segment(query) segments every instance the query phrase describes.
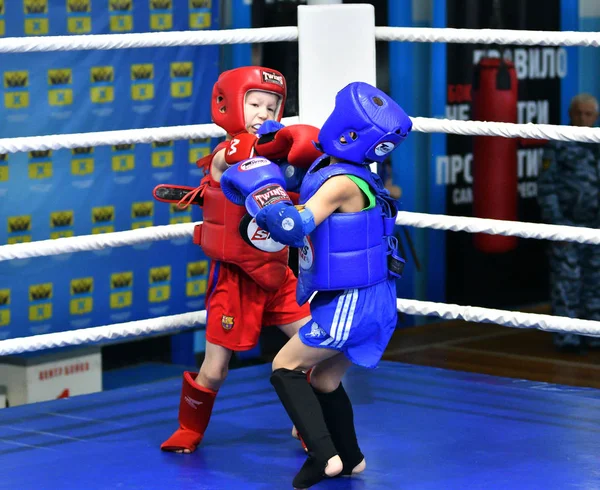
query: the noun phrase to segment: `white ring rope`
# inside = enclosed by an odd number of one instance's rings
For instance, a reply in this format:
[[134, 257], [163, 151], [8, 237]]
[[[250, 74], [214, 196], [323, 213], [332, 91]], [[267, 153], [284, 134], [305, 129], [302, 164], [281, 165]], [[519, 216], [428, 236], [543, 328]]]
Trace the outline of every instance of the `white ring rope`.
[[83, 133], [26, 137], [6, 138], [0, 139], [0, 153], [11, 153], [44, 150], [52, 150], [109, 145], [145, 143], [190, 139], [195, 139], [224, 136], [225, 132], [213, 124], [194, 125], [151, 128], [124, 130]]
[[22, 337], [0, 341], [0, 356], [15, 354], [46, 349], [85, 344], [107, 339], [111, 340], [128, 337], [176, 330], [206, 324], [206, 310], [198, 312], [192, 312], [181, 314], [141, 320], [129, 322], [54, 333], [37, 335], [32, 337]]
[[[106, 145], [145, 143], [225, 136], [224, 131], [214, 124], [194, 125], [127, 130], [27, 137], [7, 138], [0, 139], [0, 153], [11, 153], [46, 150], [56, 150], [65, 148], [92, 147]], [[566, 141], [600, 142], [600, 128], [566, 126], [562, 125], [517, 124], [507, 123], [452, 120], [418, 117], [413, 117], [413, 131], [427, 133], [447, 133], [468, 136], [497, 136], [511, 138], [516, 137], [536, 139], [546, 139]], [[299, 123], [298, 117], [283, 118], [282, 123], [286, 125]]]
[[[542, 239], [593, 244], [600, 244], [600, 230], [581, 227], [507, 221], [478, 218], [437, 215], [402, 211], [397, 214], [396, 224], [424, 228], [453, 231], [464, 231], [472, 233], [484, 233], [492, 235], [517, 236], [524, 238]], [[193, 223], [156, 226], [132, 230], [102, 234], [53, 239], [0, 246], [0, 261], [50, 256], [76, 252], [99, 250], [148, 242], [190, 237], [193, 233], [194, 226], [200, 223]]]
[[[6, 138], [0, 139], [0, 153], [12, 153], [42, 150], [52, 150], [109, 145], [147, 143], [179, 140], [207, 138], [212, 137], [217, 138], [225, 136], [225, 131], [214, 124], [201, 124], [199, 125], [190, 125], [111, 131], [26, 137]], [[283, 124], [288, 125], [295, 124], [299, 121], [296, 116], [282, 119]]]
[[424, 228], [453, 231], [464, 231], [472, 233], [484, 233], [492, 235], [517, 236], [522, 238], [543, 239], [557, 241], [564, 241], [593, 244], [600, 244], [600, 230], [582, 227], [544, 224], [479, 218], [450, 216], [401, 211], [397, 216], [395, 224]]
[[[116, 34], [34, 37], [28, 38], [8, 38], [0, 39], [0, 53], [44, 52], [86, 50], [103, 50], [137, 48], [236, 44], [297, 41], [300, 34], [297, 26], [220, 30], [157, 32]], [[375, 39], [381, 41], [464, 43], [563, 46], [600, 46], [600, 33], [592, 32], [471, 29], [397, 27], [375, 26]]]
[[537, 45], [556, 46], [582, 46], [595, 47], [600, 46], [600, 32], [552, 31], [513, 30], [491, 29], [472, 29], [438, 28], [392, 27], [375, 27], [376, 40], [384, 41], [458, 43], [489, 44]]
[[600, 336], [600, 322], [575, 318], [564, 317], [485, 308], [405, 299], [397, 299], [397, 306], [398, 310], [407, 314], [416, 315], [434, 316], [446, 319], [460, 319], [472, 322], [489, 323], [520, 328], [536, 328], [543, 331], [564, 332], [595, 336]]
[[0, 246], [0, 261], [39, 257], [44, 257], [76, 252], [99, 250], [156, 241], [190, 237], [193, 233], [195, 223], [182, 223], [170, 225], [157, 226], [117, 232], [52, 239], [31, 242]]
[[27, 38], [8, 38], [0, 39], [0, 53], [45, 52], [87, 50], [109, 50], [114, 49], [214, 45], [294, 41], [298, 40], [298, 28], [294, 26], [221, 30], [156, 32], [140, 33], [87, 35], [35, 37]]
[[524, 124], [456, 120], [413, 117], [413, 130], [426, 133], [446, 133], [469, 136], [497, 136], [511, 138], [518, 138], [545, 139], [565, 141], [600, 142], [600, 128], [567, 126], [563, 125], [536, 124], [532, 123]]
[[[206, 310], [199, 312], [193, 312], [104, 326], [11, 339], [0, 341], [0, 356], [45, 349], [77, 345], [108, 339], [114, 339], [175, 330], [205, 324], [206, 320]], [[546, 331], [575, 333], [600, 337], [600, 322], [570, 318], [457, 305], [402, 299], [397, 299], [397, 309], [407, 314], [433, 316], [449, 319], [456, 319], [484, 323], [490, 323], [521, 328], [535, 328]]]

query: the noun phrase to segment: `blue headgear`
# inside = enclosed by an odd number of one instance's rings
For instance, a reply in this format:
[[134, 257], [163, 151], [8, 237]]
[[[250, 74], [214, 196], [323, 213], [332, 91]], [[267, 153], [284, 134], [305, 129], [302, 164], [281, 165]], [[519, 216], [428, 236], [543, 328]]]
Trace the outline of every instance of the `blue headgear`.
[[352, 82], [337, 93], [335, 101], [335, 108], [323, 125], [319, 133], [319, 144], [324, 153], [350, 162], [361, 163], [382, 162], [392, 150], [404, 140], [412, 128], [412, 121], [400, 106], [392, 99], [382, 91], [364, 82]]

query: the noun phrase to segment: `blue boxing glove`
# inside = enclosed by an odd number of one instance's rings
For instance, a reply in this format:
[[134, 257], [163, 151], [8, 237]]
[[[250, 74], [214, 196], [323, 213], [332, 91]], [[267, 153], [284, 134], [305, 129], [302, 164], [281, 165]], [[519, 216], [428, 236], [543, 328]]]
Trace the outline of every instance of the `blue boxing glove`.
[[270, 232], [272, 239], [280, 243], [291, 246], [301, 248], [304, 244], [304, 237], [312, 232], [316, 227], [313, 214], [311, 210], [303, 206], [294, 206], [290, 203], [284, 202], [280, 202], [275, 204], [264, 207], [258, 213], [255, 218], [259, 227]]
[[224, 194], [234, 204], [245, 206], [249, 214], [254, 217], [263, 207], [282, 202], [293, 203], [285, 190], [285, 180], [278, 166], [263, 157], [256, 157], [238, 163], [228, 168], [221, 176], [220, 184]]
[[285, 180], [285, 189], [290, 192], [294, 192], [299, 193], [302, 181], [307, 171], [307, 170], [290, 164], [286, 162], [278, 164], [281, 170]]

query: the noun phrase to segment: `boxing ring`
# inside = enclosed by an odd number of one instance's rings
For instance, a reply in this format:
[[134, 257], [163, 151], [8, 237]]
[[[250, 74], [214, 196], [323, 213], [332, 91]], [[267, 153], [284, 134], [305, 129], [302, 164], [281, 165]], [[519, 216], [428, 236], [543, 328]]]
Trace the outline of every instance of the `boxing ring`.
[[[314, 488], [366, 490], [411, 489], [597, 488], [600, 481], [598, 468], [600, 391], [582, 388], [563, 388], [543, 384], [383, 362], [376, 373], [353, 368], [344, 383], [354, 405], [358, 436], [367, 459], [367, 469], [360, 477], [329, 479]], [[297, 441], [290, 436], [290, 423], [268, 381], [270, 367], [265, 365], [234, 370], [221, 390], [205, 440], [197, 451], [189, 456], [161, 452], [157, 446], [172, 429], [177, 413], [176, 401], [181, 389], [181, 378], [0, 411], [0, 460], [2, 464], [1, 488], [84, 488], [91, 489], [126, 488], [136, 489], [163, 488], [209, 490], [243, 489], [259, 490], [291, 488], [291, 477], [306, 457]]]
[[[600, 488], [600, 391], [514, 380], [385, 362], [375, 371], [351, 369], [345, 384], [354, 405], [358, 436], [367, 459], [367, 471], [355, 478], [337, 478], [323, 482], [318, 488], [386, 489], [395, 488]], [[268, 381], [270, 365], [233, 370], [220, 392], [206, 437], [198, 451], [186, 456], [161, 452], [157, 447], [176, 425], [180, 378], [94, 394], [0, 410], [0, 488], [135, 488], [256, 489], [289, 488], [293, 473], [305, 457], [297, 441], [289, 436], [290, 423]], [[376, 27], [371, 6], [345, 6], [299, 7], [298, 27], [211, 31], [0, 39], [0, 53], [269, 42], [298, 40], [300, 49], [300, 122], [319, 125], [329, 111], [336, 91], [345, 83], [359, 79], [375, 84], [374, 40], [386, 41], [545, 45], [599, 46], [600, 33], [471, 30]], [[205, 321], [205, 312], [190, 313], [0, 341], [0, 356], [198, 327]], [[223, 136], [222, 131], [212, 124], [36, 137], [0, 139], [0, 153], [162, 141]], [[398, 310], [404, 313], [491, 323], [512, 327], [600, 336], [600, 322], [398, 298]], [[195, 223], [146, 228], [121, 232], [0, 246], [0, 260], [16, 260], [191, 237]], [[600, 231], [592, 229], [400, 212], [396, 224], [421, 228], [600, 244]], [[413, 131], [575, 141], [600, 142], [600, 129], [562, 126], [459, 121], [413, 117]], [[311, 106], [306, 106], [302, 96], [323, 73], [324, 66], [336, 74]], [[333, 42], [326, 46], [314, 36], [343, 31], [350, 15], [361, 27], [345, 35], [346, 51]]]

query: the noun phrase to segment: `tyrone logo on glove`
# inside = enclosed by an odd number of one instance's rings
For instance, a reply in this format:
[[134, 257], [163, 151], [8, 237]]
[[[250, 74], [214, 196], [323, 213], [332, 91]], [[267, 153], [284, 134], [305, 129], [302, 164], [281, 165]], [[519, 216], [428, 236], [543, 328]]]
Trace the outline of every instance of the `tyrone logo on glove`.
[[239, 165], [239, 171], [247, 171], [262, 167], [269, 165], [273, 165], [271, 161], [264, 158], [252, 158], [245, 161]]
[[269, 184], [259, 189], [251, 194], [252, 197], [260, 209], [264, 208], [265, 206], [272, 205], [279, 202], [286, 201], [290, 201], [290, 198], [285, 189], [278, 184]]

